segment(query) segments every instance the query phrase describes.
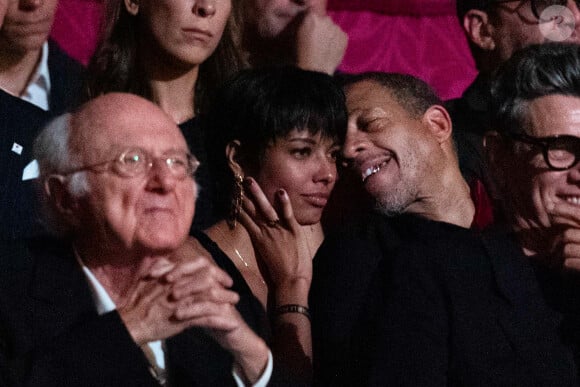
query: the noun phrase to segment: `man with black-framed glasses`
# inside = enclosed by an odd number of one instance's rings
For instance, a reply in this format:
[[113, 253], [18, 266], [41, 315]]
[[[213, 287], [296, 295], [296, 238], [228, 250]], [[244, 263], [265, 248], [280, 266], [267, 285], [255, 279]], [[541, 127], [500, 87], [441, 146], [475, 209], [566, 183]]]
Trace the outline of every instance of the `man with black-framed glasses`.
[[489, 128], [490, 122], [489, 106], [490, 100], [490, 84], [492, 73], [516, 51], [531, 44], [543, 44], [553, 40], [580, 43], [580, 15], [579, 2], [575, 0], [457, 0], [457, 14], [461, 26], [465, 34], [479, 74], [470, 86], [466, 89], [461, 97], [445, 103], [454, 124], [454, 133], [457, 141], [460, 166], [464, 175], [468, 181], [481, 180], [489, 191], [491, 182], [483, 151], [483, 136]]
[[547, 44], [542, 46], [533, 46], [521, 52], [500, 69], [499, 75], [492, 85], [492, 126], [493, 130], [486, 135], [485, 139], [496, 191], [501, 200], [507, 222], [514, 230], [527, 255], [536, 255], [556, 266], [564, 265], [579, 270], [580, 266], [580, 172], [578, 164], [580, 160], [580, 46], [565, 44]]

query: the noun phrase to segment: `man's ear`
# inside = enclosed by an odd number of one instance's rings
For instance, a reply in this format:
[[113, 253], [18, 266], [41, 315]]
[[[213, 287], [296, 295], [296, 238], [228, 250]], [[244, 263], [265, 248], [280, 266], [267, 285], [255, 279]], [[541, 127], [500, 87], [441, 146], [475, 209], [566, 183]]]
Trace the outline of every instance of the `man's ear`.
[[490, 20], [489, 14], [484, 11], [474, 9], [470, 9], [465, 15], [463, 19], [463, 28], [470, 42], [485, 51], [491, 51], [495, 49], [495, 42], [493, 38], [494, 27]]
[[130, 14], [134, 16], [135, 16], [138, 14], [139, 10], [139, 0], [124, 0], [125, 7], [129, 13]]
[[70, 223], [76, 222], [76, 218], [78, 206], [78, 199], [69, 193], [65, 179], [65, 177], [60, 175], [52, 175], [45, 179], [44, 188], [45, 193], [50, 205], [55, 210]]
[[450, 140], [452, 132], [452, 125], [450, 117], [446, 109], [439, 105], [433, 105], [427, 109], [423, 116], [423, 121], [437, 140], [439, 144], [443, 143]]
[[243, 169], [239, 163], [239, 152], [241, 144], [239, 140], [234, 140], [229, 142], [226, 146], [225, 154], [228, 161], [228, 165], [234, 174], [235, 175], [239, 175], [243, 177], [245, 176]]

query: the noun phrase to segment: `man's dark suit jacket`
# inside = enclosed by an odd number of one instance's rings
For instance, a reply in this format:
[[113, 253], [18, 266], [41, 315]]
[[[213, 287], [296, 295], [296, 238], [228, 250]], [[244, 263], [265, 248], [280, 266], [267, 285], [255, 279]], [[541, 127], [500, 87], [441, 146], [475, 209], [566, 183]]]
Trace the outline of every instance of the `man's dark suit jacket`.
[[[0, 358], [2, 375], [8, 375], [19, 384], [41, 386], [156, 386], [156, 382], [149, 373], [147, 361], [143, 353], [132, 340], [117, 312], [110, 312], [98, 317], [88, 284], [72, 252], [69, 244], [54, 240], [42, 239], [28, 245], [15, 242], [0, 245]], [[166, 341], [166, 362], [172, 386], [224, 386], [235, 385], [232, 375], [232, 360], [230, 354], [225, 351], [201, 329], [192, 328]], [[242, 302], [237, 306], [244, 318], [248, 313], [244, 301], [245, 295], [241, 294]]]
[[[315, 268], [335, 264], [344, 267], [324, 270], [324, 284], [313, 285], [311, 304], [314, 322], [313, 339], [316, 377], [319, 385], [468, 386], [558, 386], [577, 385], [577, 371], [574, 356], [578, 347], [578, 310], [574, 307], [563, 314], [551, 303], [534, 270], [515, 243], [503, 234], [481, 236], [472, 231], [451, 225], [406, 215], [390, 221], [374, 219], [365, 234], [355, 230], [355, 238], [329, 239], [315, 259], [323, 258]], [[329, 284], [328, 274], [337, 276], [334, 285], [322, 292], [320, 288]], [[315, 272], [314, 281], [320, 279], [320, 272]]]
[[[40, 220], [37, 194], [34, 180], [22, 180], [24, 168], [32, 161], [32, 144], [40, 129], [52, 118], [62, 113], [68, 108], [78, 104], [81, 90], [83, 69], [81, 65], [69, 57], [53, 42], [49, 42], [49, 51], [48, 64], [51, 81], [50, 110], [45, 111], [31, 104], [0, 90], [0, 220], [0, 240], [34, 236], [42, 233], [44, 229]], [[20, 153], [12, 151], [14, 144], [18, 144], [22, 149]]]

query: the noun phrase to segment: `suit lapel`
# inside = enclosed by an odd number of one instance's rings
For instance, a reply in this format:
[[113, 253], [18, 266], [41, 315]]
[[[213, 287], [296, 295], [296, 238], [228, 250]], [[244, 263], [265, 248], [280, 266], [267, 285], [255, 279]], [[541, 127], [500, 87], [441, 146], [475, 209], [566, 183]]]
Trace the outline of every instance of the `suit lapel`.
[[488, 253], [493, 268], [496, 285], [503, 302], [497, 302], [497, 315], [498, 321], [511, 345], [518, 356], [527, 363], [531, 371], [540, 377], [551, 371], [545, 368], [549, 365], [555, 365], [564, 366], [571, 361], [568, 351], [564, 348], [559, 335], [560, 316], [549, 309], [542, 294], [532, 266], [528, 262], [517, 245], [504, 235], [495, 234], [492, 238], [488, 235], [483, 236], [483, 243]]
[[52, 244], [37, 251], [37, 258], [31, 285], [31, 294], [33, 309], [34, 327], [41, 327], [42, 332], [35, 330], [36, 334], [44, 335], [48, 334], [52, 337], [59, 334], [65, 329], [86, 316], [94, 316], [96, 311], [88, 285], [68, 243], [58, 245]]

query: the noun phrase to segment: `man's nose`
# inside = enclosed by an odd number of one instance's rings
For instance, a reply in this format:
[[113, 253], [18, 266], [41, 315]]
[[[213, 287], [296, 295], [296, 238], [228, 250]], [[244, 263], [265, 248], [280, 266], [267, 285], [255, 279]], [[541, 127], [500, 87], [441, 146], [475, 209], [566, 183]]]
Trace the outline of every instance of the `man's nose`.
[[161, 191], [166, 192], [173, 190], [176, 186], [178, 179], [171, 170], [164, 159], [154, 159], [151, 163], [147, 178], [147, 188], [151, 190], [157, 190]]
[[352, 160], [361, 152], [365, 149], [365, 142], [363, 134], [361, 131], [359, 131], [355, 123], [349, 122], [346, 135], [342, 153], [344, 158], [348, 160]]
[[42, 6], [45, 0], [20, 0], [19, 3], [19, 8], [22, 10], [26, 10], [31, 11], [29, 10], [34, 10]]

